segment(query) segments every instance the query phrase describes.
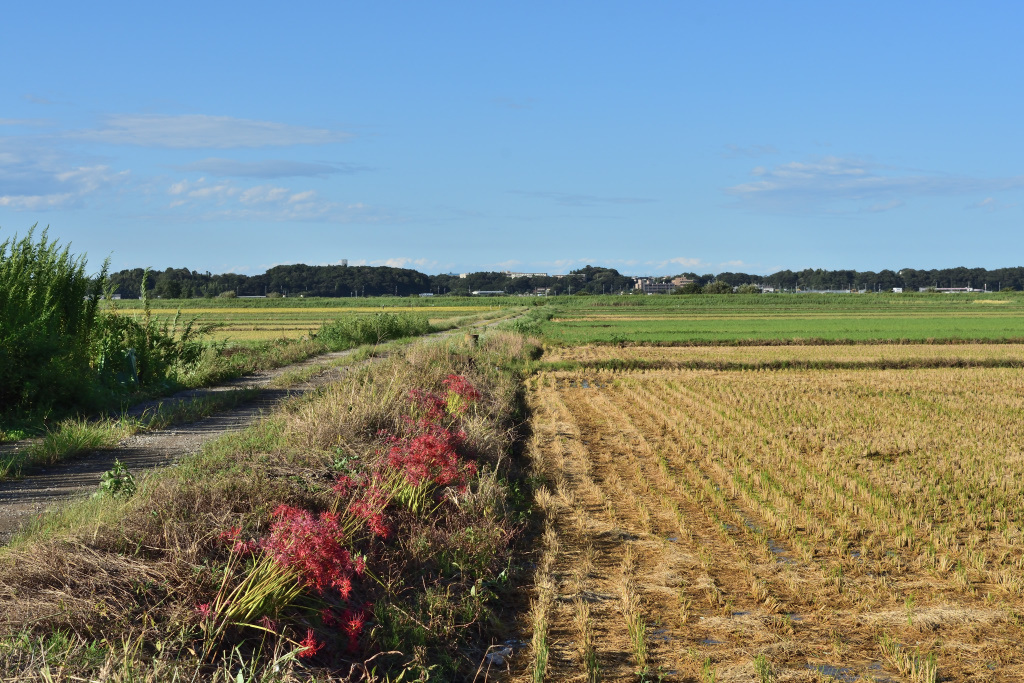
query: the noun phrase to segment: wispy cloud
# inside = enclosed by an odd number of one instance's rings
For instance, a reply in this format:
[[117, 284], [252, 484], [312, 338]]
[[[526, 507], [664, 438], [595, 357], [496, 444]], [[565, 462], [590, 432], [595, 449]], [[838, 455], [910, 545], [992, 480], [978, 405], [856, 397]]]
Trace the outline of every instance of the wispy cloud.
[[104, 164], [75, 162], [55, 151], [22, 144], [14, 139], [0, 139], [0, 206], [12, 209], [29, 211], [47, 208], [74, 208], [83, 205], [89, 197], [103, 190], [121, 184], [129, 177], [128, 171], [117, 171]]
[[675, 268], [682, 268], [691, 270], [706, 269], [711, 265], [702, 259], [693, 257], [673, 257], [666, 259], [645, 261], [645, 265], [649, 266], [658, 271], [664, 271], [671, 266]]
[[199, 161], [174, 167], [177, 171], [196, 172], [218, 177], [278, 178], [293, 177], [322, 177], [335, 174], [346, 174], [359, 172], [367, 168], [349, 164], [331, 164], [315, 162], [301, 162], [281, 160], [243, 161], [221, 158], [209, 158]]
[[366, 222], [376, 222], [384, 219], [364, 204], [335, 202], [323, 199], [314, 190], [298, 190], [272, 185], [240, 186], [229, 180], [208, 181], [205, 177], [195, 181], [183, 180], [168, 187], [167, 192], [171, 199], [168, 208], [180, 211], [189, 211], [202, 220], [241, 220], [351, 222], [358, 220]]
[[941, 196], [1010, 190], [1024, 187], [1024, 177], [985, 179], [915, 171], [882, 165], [859, 159], [829, 156], [806, 162], [791, 162], [770, 168], [756, 167], [751, 171], [756, 180], [727, 188], [726, 192], [739, 200], [741, 205], [754, 210], [789, 212], [825, 211], [830, 213], [887, 211], [903, 206], [908, 198], [922, 196]]
[[1000, 210], [1019, 206], [1019, 202], [1004, 202], [998, 200], [990, 196], [968, 206], [967, 209], [979, 209], [988, 212], [992, 212]]
[[0, 118], [0, 126], [20, 126], [39, 127], [49, 125], [53, 122], [46, 119], [20, 119]]
[[642, 204], [655, 202], [656, 200], [648, 198], [604, 196], [546, 191], [512, 191], [512, 193], [528, 197], [553, 201], [557, 205], [571, 207], [589, 207], [601, 205], [619, 205]]
[[182, 115], [132, 115], [120, 114], [105, 117], [98, 128], [68, 132], [65, 137], [81, 141], [108, 144], [179, 149], [210, 149], [255, 148], [274, 146], [315, 145], [342, 142], [350, 138], [350, 134], [341, 131], [230, 117], [194, 114]]
[[740, 146], [732, 144], [728, 144], [720, 155], [725, 158], [753, 158], [770, 155], [778, 154], [779, 150], [774, 145], [758, 145]]
[[55, 102], [46, 97], [32, 94], [26, 94], [22, 96], [24, 100], [34, 104], [46, 105], [50, 105], [55, 104]]
[[437, 261], [424, 258], [393, 257], [381, 259], [364, 259], [348, 260], [349, 266], [384, 266], [396, 268], [408, 268], [412, 267], [421, 268], [432, 268], [438, 265]]

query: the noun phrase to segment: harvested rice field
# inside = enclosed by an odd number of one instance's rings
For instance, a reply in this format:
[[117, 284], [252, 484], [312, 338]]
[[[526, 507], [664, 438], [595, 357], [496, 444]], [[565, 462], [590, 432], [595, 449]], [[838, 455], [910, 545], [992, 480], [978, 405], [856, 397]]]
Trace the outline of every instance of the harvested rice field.
[[548, 362], [567, 362], [598, 366], [605, 364], [638, 364], [656, 367], [672, 367], [715, 364], [754, 367], [761, 364], [792, 363], [827, 365], [858, 364], [863, 365], [884, 364], [926, 365], [939, 363], [950, 364], [1024, 364], [1024, 344], [965, 343], [961, 344], [902, 344], [787, 345], [700, 346], [661, 347], [641, 346], [626, 348], [610, 345], [557, 346], [546, 349], [543, 359]]
[[[535, 499], [544, 516], [529, 625], [533, 658], [522, 680], [631, 681], [1024, 681], [1024, 438], [1024, 375], [1013, 367], [925, 368], [901, 369], [694, 370], [684, 369], [542, 371], [527, 380], [527, 395], [533, 422], [530, 456], [542, 485]], [[750, 358], [751, 348], [641, 349], [568, 349], [562, 358], [667, 357], [696, 351], [713, 358]], [[911, 347], [775, 347], [754, 352], [808, 358], [850, 352], [869, 358], [916, 351]], [[982, 346], [944, 349], [984, 355], [995, 350]], [[1017, 346], [999, 351], [1019, 359]]]
[[[496, 307], [480, 306], [435, 306], [341, 307], [231, 307], [206, 307], [182, 308], [181, 321], [195, 317], [200, 323], [213, 323], [216, 327], [210, 339], [242, 342], [271, 340], [282, 338], [296, 339], [316, 333], [324, 323], [356, 315], [370, 315], [382, 312], [397, 314], [410, 314], [427, 317], [431, 323], [436, 325], [455, 318], [478, 315], [485, 315]], [[155, 309], [154, 316], [157, 320], [172, 322], [177, 312], [165, 309]]]

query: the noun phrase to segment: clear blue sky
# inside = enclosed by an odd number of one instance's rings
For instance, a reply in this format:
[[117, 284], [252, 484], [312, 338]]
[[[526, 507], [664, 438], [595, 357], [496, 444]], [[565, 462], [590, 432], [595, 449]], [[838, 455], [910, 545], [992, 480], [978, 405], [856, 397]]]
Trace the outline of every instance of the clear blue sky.
[[1024, 4], [1009, 2], [436, 2], [203, 3], [6, 3], [0, 35], [0, 240], [37, 223], [97, 264], [110, 253], [114, 269], [147, 265], [254, 274], [279, 263], [358, 263], [402, 265], [430, 272], [502, 269], [561, 272], [587, 264], [615, 266], [627, 274], [738, 271], [764, 273], [783, 268], [994, 267], [1024, 264], [1024, 39]]

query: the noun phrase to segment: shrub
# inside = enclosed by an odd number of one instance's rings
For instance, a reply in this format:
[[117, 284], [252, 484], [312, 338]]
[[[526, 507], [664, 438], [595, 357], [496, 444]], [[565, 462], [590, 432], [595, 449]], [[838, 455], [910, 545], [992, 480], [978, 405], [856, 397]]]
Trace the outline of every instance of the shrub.
[[432, 331], [427, 317], [417, 315], [382, 312], [367, 316], [355, 316], [324, 324], [317, 335], [317, 339], [335, 350], [366, 344], [375, 344], [404, 337], [420, 336]]
[[101, 283], [106, 277], [107, 261], [96, 278], [89, 278], [85, 272], [86, 258], [71, 256], [69, 249], [48, 238], [46, 229], [36, 242], [34, 225], [25, 237], [8, 239], [0, 244], [0, 412], [45, 413], [57, 408], [73, 406], [90, 393], [90, 340], [96, 322]]

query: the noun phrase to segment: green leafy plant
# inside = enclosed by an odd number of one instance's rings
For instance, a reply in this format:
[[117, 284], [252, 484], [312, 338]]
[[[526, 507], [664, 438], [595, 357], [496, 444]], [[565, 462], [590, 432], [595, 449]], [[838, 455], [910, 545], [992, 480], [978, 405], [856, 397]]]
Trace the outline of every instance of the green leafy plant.
[[137, 487], [133, 476], [119, 460], [115, 460], [114, 467], [102, 474], [97, 495], [121, 499], [129, 499], [135, 494]]

